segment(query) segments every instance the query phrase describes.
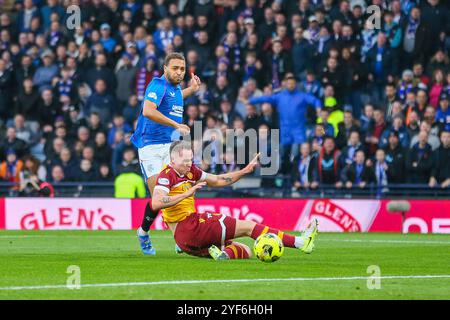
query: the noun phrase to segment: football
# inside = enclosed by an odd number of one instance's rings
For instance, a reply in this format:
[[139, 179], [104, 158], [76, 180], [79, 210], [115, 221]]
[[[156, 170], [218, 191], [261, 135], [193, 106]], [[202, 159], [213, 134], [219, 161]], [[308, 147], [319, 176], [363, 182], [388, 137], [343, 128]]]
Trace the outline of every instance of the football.
[[280, 238], [276, 235], [272, 233], [267, 233], [261, 235], [255, 240], [253, 250], [255, 255], [260, 261], [267, 262], [274, 262], [278, 260], [282, 256], [284, 251], [284, 247], [282, 242]]

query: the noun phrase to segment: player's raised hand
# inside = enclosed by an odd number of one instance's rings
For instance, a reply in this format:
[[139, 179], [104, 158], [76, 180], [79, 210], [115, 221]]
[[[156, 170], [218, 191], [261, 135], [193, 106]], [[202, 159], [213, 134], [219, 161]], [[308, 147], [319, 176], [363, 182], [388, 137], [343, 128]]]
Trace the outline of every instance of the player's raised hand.
[[207, 183], [204, 181], [202, 182], [200, 182], [196, 184], [187, 191], [186, 191], [188, 195], [194, 195], [196, 191], [204, 187]]
[[191, 89], [195, 92], [196, 92], [200, 89], [201, 81], [199, 77], [193, 73], [191, 73], [191, 79], [189, 85]]
[[184, 124], [178, 124], [178, 127], [177, 125], [176, 130], [178, 130], [182, 136], [184, 136], [190, 134], [190, 127]]
[[258, 164], [261, 153], [257, 153], [247, 166], [242, 170], [244, 170], [246, 174], [253, 172], [255, 168]]

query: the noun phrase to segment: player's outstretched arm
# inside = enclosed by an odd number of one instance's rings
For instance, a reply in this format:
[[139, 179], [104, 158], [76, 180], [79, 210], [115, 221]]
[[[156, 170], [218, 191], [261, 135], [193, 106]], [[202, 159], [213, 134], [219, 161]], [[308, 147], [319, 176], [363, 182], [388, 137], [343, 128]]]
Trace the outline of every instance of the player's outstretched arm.
[[191, 79], [189, 83], [189, 87], [186, 88], [182, 90], [183, 99], [185, 99], [189, 96], [195, 93], [200, 89], [201, 81], [199, 77], [193, 73], [191, 73]]
[[158, 211], [162, 209], [170, 207], [191, 196], [198, 190], [205, 186], [207, 182], [200, 182], [185, 192], [181, 194], [173, 196], [169, 196], [167, 191], [155, 188], [152, 199], [152, 206], [153, 210]]
[[230, 185], [236, 182], [246, 175], [252, 172], [257, 165], [260, 156], [259, 152], [246, 167], [238, 171], [219, 175], [210, 174], [208, 173], [205, 180], [208, 186], [215, 187], [222, 187]]
[[178, 123], [171, 119], [165, 116], [160, 112], [157, 109], [157, 105], [149, 100], [145, 100], [144, 105], [143, 111], [142, 112], [143, 116], [159, 124], [169, 126], [179, 130], [182, 135], [185, 135], [190, 133], [190, 129], [187, 125]]

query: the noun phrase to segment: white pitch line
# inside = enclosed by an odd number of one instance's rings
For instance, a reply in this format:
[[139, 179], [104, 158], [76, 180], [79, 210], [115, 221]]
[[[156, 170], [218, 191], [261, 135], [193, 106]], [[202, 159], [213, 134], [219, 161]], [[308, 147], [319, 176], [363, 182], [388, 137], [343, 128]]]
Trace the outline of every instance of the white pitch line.
[[[290, 282], [313, 281], [338, 281], [365, 280], [369, 279], [369, 276], [354, 276], [350, 277], [316, 277], [290, 278], [248, 279], [227, 279], [205, 280], [181, 280], [167, 281], [145, 282], [112, 283], [104, 283], [80, 285], [80, 288], [114, 287], [143, 286], [168, 285], [202, 284], [221, 283], [235, 283], [258, 282]], [[392, 275], [390, 276], [370, 277], [370, 279], [419, 279], [450, 279], [450, 275]], [[39, 286], [22, 286], [0, 287], [0, 291], [27, 290], [64, 289], [70, 289], [65, 285], [43, 285]]]
[[[98, 235], [94, 236], [78, 235], [0, 235], [0, 238], [7, 238], [5, 239], [14, 238], [18, 239], [37, 238], [61, 238], [59, 239], [68, 238], [87, 238], [91, 239], [96, 238], [130, 238], [135, 237], [135, 234], [131, 235], [115, 235], [117, 236], [109, 235]], [[152, 236], [152, 239], [165, 238], [173, 238], [173, 236]]]
[[318, 237], [319, 241], [341, 242], [348, 242], [369, 243], [401, 243], [422, 244], [441, 244], [450, 245], [450, 241], [431, 241], [409, 240], [393, 240], [369, 239], [365, 240], [361, 239], [347, 239], [329, 238], [325, 238], [323, 239], [319, 238]]
[[[403, 244], [401, 243], [410, 244], [430, 244], [432, 245], [437, 244], [450, 245], [450, 241], [432, 241], [410, 240], [369, 239], [347, 239], [319, 237], [319, 242], [343, 242], [366, 243], [394, 243]], [[61, 238], [59, 239], [68, 238], [90, 238], [88, 239], [97, 238], [108, 238], [106, 239], [115, 238], [131, 238], [135, 235], [98, 235], [94, 236], [78, 235], [43, 235], [0, 235], [0, 238], [12, 239], [15, 238], [19, 239], [36, 238]], [[173, 237], [169, 235], [168, 236], [160, 235], [154, 235], [151, 239], [173, 239]]]

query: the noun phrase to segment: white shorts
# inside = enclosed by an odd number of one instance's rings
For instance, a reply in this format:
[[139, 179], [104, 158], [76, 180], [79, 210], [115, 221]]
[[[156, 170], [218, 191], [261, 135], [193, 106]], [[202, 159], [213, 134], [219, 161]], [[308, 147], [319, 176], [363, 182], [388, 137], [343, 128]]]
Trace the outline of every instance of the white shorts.
[[164, 165], [170, 164], [170, 156], [169, 152], [171, 143], [164, 144], [150, 145], [138, 149], [139, 160], [142, 173], [146, 183], [147, 179], [154, 175], [159, 174], [162, 169]]

